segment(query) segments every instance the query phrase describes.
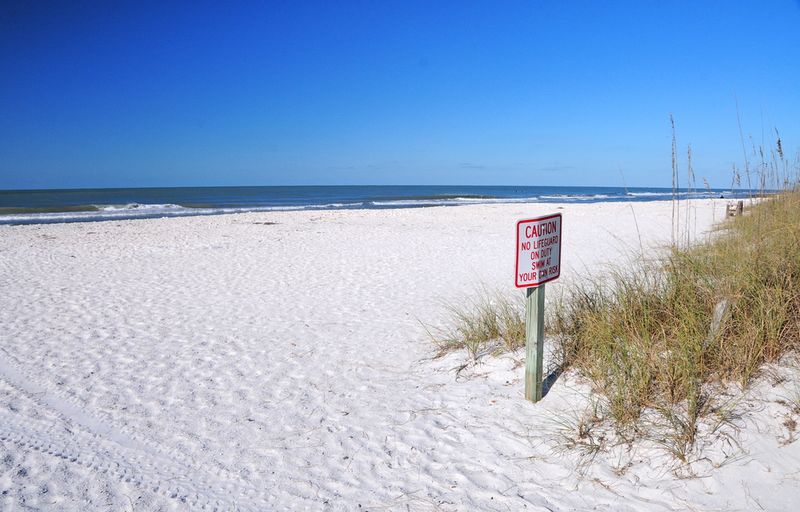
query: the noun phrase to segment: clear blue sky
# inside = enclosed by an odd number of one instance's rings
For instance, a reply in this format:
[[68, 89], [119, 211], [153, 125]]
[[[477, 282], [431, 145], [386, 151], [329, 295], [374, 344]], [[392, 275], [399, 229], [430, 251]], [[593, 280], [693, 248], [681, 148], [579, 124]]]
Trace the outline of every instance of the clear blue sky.
[[800, 147], [800, 9], [797, 0], [694, 2], [564, 2], [558, 1], [416, 2], [406, 1], [243, 2], [236, 6], [221, 2], [128, 2], [1, 2], [0, 7], [0, 189], [76, 187], [319, 184], [419, 184], [622, 185], [621, 170], [628, 186], [671, 186], [669, 113], [674, 114], [681, 155], [691, 142], [696, 173], [720, 188], [730, 185], [731, 163], [743, 161], [737, 122], [737, 97], [744, 130], [758, 144], [772, 145], [777, 127], [790, 155]]

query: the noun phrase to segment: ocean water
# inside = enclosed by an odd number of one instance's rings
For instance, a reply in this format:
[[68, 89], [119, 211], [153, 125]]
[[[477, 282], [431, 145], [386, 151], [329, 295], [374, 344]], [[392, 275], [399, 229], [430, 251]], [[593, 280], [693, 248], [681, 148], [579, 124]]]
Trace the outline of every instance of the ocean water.
[[[511, 186], [253, 186], [245, 187], [121, 188], [117, 189], [0, 190], [0, 224], [27, 224], [77, 222], [221, 214], [241, 212], [298, 210], [399, 208], [445, 206], [486, 203], [531, 203], [637, 201], [670, 200], [673, 196], [673, 189], [651, 188]], [[677, 197], [747, 197], [746, 192], [725, 190], [680, 190]]]

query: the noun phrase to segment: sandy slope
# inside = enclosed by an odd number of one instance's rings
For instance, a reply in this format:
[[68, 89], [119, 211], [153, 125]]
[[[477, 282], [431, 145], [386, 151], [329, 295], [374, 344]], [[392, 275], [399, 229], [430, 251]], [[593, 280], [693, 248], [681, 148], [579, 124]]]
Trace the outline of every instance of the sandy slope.
[[[563, 278], [547, 288], [552, 295], [582, 272], [602, 272], [602, 263], [670, 241], [671, 203], [609, 203], [588, 205], [489, 205], [399, 210], [296, 212], [42, 226], [0, 227], [0, 510], [178, 510], [207, 508], [253, 510], [734, 510], [793, 510], [792, 499], [800, 496], [800, 448], [782, 424], [791, 407], [759, 398], [791, 395], [790, 385], [763, 383], [754, 399], [736, 406], [761, 410], [739, 418], [736, 440], [720, 438], [692, 468], [701, 478], [677, 479], [663, 450], [645, 446], [632, 453], [620, 448], [599, 456], [587, 470], [578, 451], [565, 451], [561, 432], [586, 405], [588, 390], [571, 375], [563, 376], [537, 407], [522, 400], [522, 370], [512, 358], [489, 360], [461, 380], [452, 372], [463, 354], [431, 361], [432, 349], [420, 322], [440, 326], [447, 316], [441, 301], [461, 299], [481, 285], [513, 292], [514, 221], [557, 210], [564, 214]], [[695, 202], [691, 229], [699, 239], [724, 210], [720, 202]]]

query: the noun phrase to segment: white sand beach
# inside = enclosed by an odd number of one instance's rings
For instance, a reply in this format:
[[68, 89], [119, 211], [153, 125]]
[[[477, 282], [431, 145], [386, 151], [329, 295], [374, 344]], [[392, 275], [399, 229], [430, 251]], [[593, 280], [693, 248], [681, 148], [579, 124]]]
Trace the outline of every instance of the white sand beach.
[[[483, 287], [521, 294], [514, 286], [515, 221], [556, 211], [563, 214], [562, 278], [546, 286], [550, 297], [588, 273], [644, 252], [650, 257], [671, 238], [671, 202], [591, 204], [505, 204], [409, 209], [275, 212], [165, 219], [0, 227], [0, 510], [371, 510], [550, 510], [667, 511], [690, 510], [795, 510], [800, 491], [800, 447], [784, 424], [796, 389], [766, 376], [735, 406], [741, 413], [726, 435], [710, 436], [701, 459], [676, 475], [674, 459], [655, 443], [615, 447], [587, 462], [586, 455], [565, 445], [566, 425], [588, 405], [591, 389], [572, 373], [563, 374], [540, 404], [524, 401], [524, 368], [511, 356], [490, 358], [457, 378], [455, 370], [466, 354], [451, 354], [438, 360], [424, 326], [443, 326], [449, 317], [444, 303], [463, 300]], [[690, 227], [694, 240], [702, 240], [724, 215], [724, 200], [693, 201]]]

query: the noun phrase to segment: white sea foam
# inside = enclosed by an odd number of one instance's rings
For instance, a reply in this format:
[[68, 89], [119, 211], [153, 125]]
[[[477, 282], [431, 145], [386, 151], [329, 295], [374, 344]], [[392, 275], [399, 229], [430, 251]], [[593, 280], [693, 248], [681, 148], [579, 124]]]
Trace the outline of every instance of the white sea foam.
[[627, 192], [626, 195], [632, 197], [647, 197], [670, 196], [672, 192]]
[[540, 197], [522, 197], [518, 198], [512, 197], [501, 198], [495, 197], [449, 197], [447, 198], [405, 199], [387, 200], [377, 200], [368, 202], [373, 206], [386, 207], [421, 206], [441, 206], [456, 205], [479, 204], [511, 204], [537, 202]]
[[130, 204], [118, 205], [94, 205], [99, 211], [108, 212], [115, 212], [120, 211], [124, 212], [137, 211], [159, 211], [166, 210], [170, 211], [177, 210], [185, 210], [188, 208], [175, 204], [151, 204], [129, 203]]
[[559, 194], [553, 194], [551, 195], [544, 195], [540, 196], [541, 199], [552, 200], [579, 201], [592, 201], [615, 198], [624, 199], [620, 196], [617, 196], [605, 194], [567, 194], [563, 195]]
[[315, 205], [288, 205], [236, 207], [190, 208], [175, 204], [145, 204], [133, 203], [122, 205], [96, 205], [97, 211], [48, 212], [44, 213], [24, 213], [0, 215], [0, 225], [11, 224], [52, 223], [148, 218], [197, 216], [223, 214], [257, 212], [311, 210], [349, 208], [356, 207], [364, 204], [360, 203], [331, 203]]

